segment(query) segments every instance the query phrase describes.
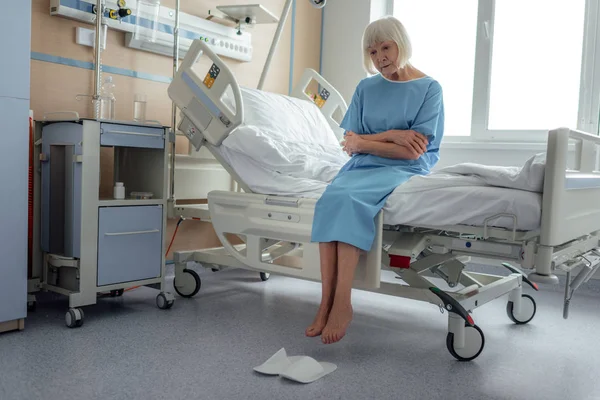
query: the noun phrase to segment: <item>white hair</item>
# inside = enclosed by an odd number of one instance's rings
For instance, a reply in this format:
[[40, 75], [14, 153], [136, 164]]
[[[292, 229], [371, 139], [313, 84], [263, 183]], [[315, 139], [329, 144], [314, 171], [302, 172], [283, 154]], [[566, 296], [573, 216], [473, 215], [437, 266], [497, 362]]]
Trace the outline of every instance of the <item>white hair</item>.
[[412, 54], [412, 46], [408, 35], [404, 26], [399, 20], [392, 16], [386, 16], [372, 22], [366, 27], [363, 36], [363, 61], [366, 71], [373, 74], [377, 74], [378, 72], [372, 62], [369, 51], [370, 47], [378, 43], [389, 40], [394, 41], [398, 47], [398, 59], [396, 64], [399, 68], [403, 68], [408, 64]]

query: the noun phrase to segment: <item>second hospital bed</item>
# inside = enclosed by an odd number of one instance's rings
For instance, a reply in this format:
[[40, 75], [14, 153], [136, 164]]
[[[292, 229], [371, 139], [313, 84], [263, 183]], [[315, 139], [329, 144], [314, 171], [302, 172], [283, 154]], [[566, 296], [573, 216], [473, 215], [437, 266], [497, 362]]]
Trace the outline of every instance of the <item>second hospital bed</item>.
[[[547, 153], [531, 158], [522, 168], [497, 168], [465, 163], [442, 169], [427, 176], [413, 178], [395, 190], [376, 219], [378, 230], [372, 249], [361, 257], [356, 272], [354, 288], [429, 302], [448, 312], [447, 349], [458, 360], [467, 361], [478, 357], [484, 347], [484, 333], [472, 318], [473, 310], [508, 293], [507, 314], [514, 323], [523, 324], [533, 320], [537, 305], [531, 295], [524, 293], [524, 285], [538, 291], [536, 282], [557, 283], [555, 271], [560, 268], [567, 272], [568, 279], [565, 291], [565, 319], [570, 296], [577, 287], [592, 276], [600, 265], [599, 241], [600, 215], [600, 175], [595, 170], [597, 136], [562, 128], [548, 132]], [[179, 128], [197, 150], [205, 146], [239, 184], [241, 191], [213, 191], [208, 194], [208, 213], [197, 206], [174, 206], [172, 212], [176, 215], [210, 220], [223, 247], [175, 253], [175, 289], [181, 296], [190, 297], [198, 292], [200, 281], [196, 272], [186, 268], [187, 262], [194, 261], [208, 268], [234, 267], [255, 270], [265, 279], [272, 273], [316, 281], [320, 280], [319, 245], [310, 241], [314, 206], [319, 196], [346, 159], [338, 144], [343, 132], [333, 117], [334, 113], [345, 113], [346, 105], [340, 94], [316, 72], [307, 69], [292, 97], [241, 88], [226, 64], [201, 41], [194, 41], [167, 92], [182, 113]], [[495, 275], [466, 271], [466, 265], [471, 257], [501, 262], [508, 275]], [[575, 142], [575, 168], [567, 168], [570, 142]], [[319, 84], [316, 94], [307, 95], [308, 84], [315, 81]], [[382, 271], [393, 271], [400, 279], [385, 280]], [[532, 270], [527, 276], [512, 265]], [[579, 272], [571, 281], [571, 272]]]

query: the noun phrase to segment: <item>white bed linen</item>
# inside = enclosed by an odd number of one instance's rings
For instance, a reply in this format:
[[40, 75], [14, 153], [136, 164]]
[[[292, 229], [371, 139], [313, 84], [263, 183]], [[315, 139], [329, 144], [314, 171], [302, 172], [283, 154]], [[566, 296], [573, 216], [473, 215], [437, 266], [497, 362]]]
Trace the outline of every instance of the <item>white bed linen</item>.
[[[541, 211], [541, 194], [536, 190], [523, 190], [523, 188], [536, 189], [540, 188], [540, 176], [543, 180], [543, 157], [537, 156], [529, 160], [523, 168], [511, 168], [495, 167], [501, 174], [490, 173], [493, 168], [476, 165], [462, 164], [448, 168], [441, 169], [427, 176], [416, 176], [397, 188], [388, 198], [384, 207], [384, 223], [391, 225], [405, 225], [438, 227], [454, 225], [482, 226], [487, 218], [501, 213], [514, 214], [517, 218], [517, 230], [528, 231], [538, 229], [540, 225]], [[320, 168], [316, 159], [306, 164], [315, 173], [312, 178], [306, 177], [306, 171], [302, 171], [297, 174], [275, 172], [247, 155], [221, 145], [217, 150], [220, 154], [254, 192], [264, 194], [313, 198], [319, 198], [332, 178], [347, 159], [341, 156], [337, 162], [332, 162], [330, 158], [326, 161], [327, 168]], [[488, 222], [489, 226], [512, 229], [513, 225], [513, 218], [502, 217]], [[515, 190], [510, 185], [523, 187]]]
[[[318, 108], [311, 102], [253, 89], [242, 88], [242, 97], [245, 114], [244, 124], [233, 131], [216, 150], [254, 192], [263, 194], [318, 198], [349, 158], [341, 149], [333, 132]], [[473, 225], [481, 226], [487, 218], [502, 213], [514, 214], [517, 218], [517, 230], [534, 230], [540, 226], [541, 200], [545, 162], [543, 154], [530, 159], [523, 167], [498, 167], [464, 163], [442, 169], [426, 176], [416, 176], [400, 186], [389, 196], [384, 208], [384, 223], [392, 225], [403, 224], [421, 226]], [[490, 226], [513, 228], [513, 219], [501, 218], [491, 222]]]

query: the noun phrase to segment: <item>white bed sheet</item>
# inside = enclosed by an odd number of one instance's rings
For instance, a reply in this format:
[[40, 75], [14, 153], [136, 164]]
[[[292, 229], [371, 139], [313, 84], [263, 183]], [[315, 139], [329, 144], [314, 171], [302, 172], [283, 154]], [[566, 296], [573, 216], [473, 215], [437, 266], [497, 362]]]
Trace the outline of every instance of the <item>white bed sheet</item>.
[[[255, 193], [285, 196], [318, 198], [349, 158], [341, 149], [334, 133], [319, 109], [312, 102], [244, 87], [242, 97], [245, 113], [244, 124], [236, 128], [223, 142], [217, 151]], [[517, 218], [517, 230], [536, 230], [540, 226], [541, 200], [545, 163], [545, 156], [535, 156], [521, 167], [500, 167], [463, 163], [436, 171], [426, 176], [416, 176], [398, 187], [388, 198], [384, 208], [384, 223], [392, 225], [404, 224], [408, 225], [440, 227], [452, 225], [482, 226], [487, 218], [501, 213], [514, 214]], [[504, 217], [489, 222], [488, 226], [513, 228], [513, 219]]]
[[[495, 172], [493, 168], [474, 165], [469, 168], [469, 164], [461, 164], [458, 168], [454, 166], [424, 177], [416, 176], [397, 188], [388, 198], [384, 207], [384, 223], [390, 225], [403, 225], [437, 227], [457, 225], [483, 226], [486, 219], [502, 213], [516, 215], [516, 230], [529, 231], [539, 229], [541, 217], [541, 205], [540, 180], [543, 175], [543, 158], [536, 157], [531, 159], [523, 168], [503, 168]], [[222, 145], [216, 150], [240, 176], [249, 187], [257, 193], [273, 195], [318, 198], [343, 164], [347, 161], [347, 157], [329, 158], [322, 169], [318, 162], [307, 162], [314, 178], [307, 178], [306, 168], [299, 174], [281, 173], [265, 167], [264, 164], [247, 155]], [[500, 217], [488, 222], [488, 226], [512, 229], [514, 221], [508, 217]], [[508, 183], [506, 187], [500, 187], [504, 183]]]

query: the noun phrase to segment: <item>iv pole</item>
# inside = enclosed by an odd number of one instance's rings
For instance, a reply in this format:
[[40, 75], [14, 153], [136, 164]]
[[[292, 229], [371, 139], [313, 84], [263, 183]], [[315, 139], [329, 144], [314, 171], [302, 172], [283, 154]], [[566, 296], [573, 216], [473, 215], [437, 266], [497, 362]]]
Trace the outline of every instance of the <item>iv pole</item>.
[[[278, 26], [269, 51], [257, 88], [260, 90], [263, 88], [264, 82], [268, 73], [273, 56], [275, 52], [280, 39], [281, 34], [289, 13], [293, 0], [286, 0], [281, 16], [279, 20]], [[309, 0], [312, 5], [317, 8], [322, 8], [326, 5], [326, 0]]]
[[[171, 132], [172, 130], [173, 143], [171, 144], [170, 173], [170, 197], [169, 201], [174, 205], [175, 197], [174, 192], [175, 186], [174, 179], [175, 177], [176, 145], [175, 141], [177, 128], [177, 108], [175, 102], [172, 102], [172, 125]], [[179, 19], [180, 15], [180, 0], [176, 0], [175, 15], [174, 38], [173, 61], [173, 77], [174, 79], [178, 69], [179, 55], [179, 27], [180, 23]]]
[[105, 0], [97, 0], [96, 9], [96, 20], [95, 43], [95, 62], [94, 69], [95, 73], [94, 90], [94, 94], [92, 98], [94, 102], [94, 115], [95, 119], [100, 119], [100, 95], [101, 81], [102, 69], [101, 65], [102, 39], [102, 23], [104, 11], [104, 6]]

